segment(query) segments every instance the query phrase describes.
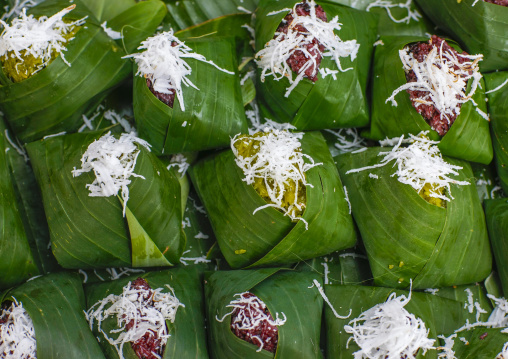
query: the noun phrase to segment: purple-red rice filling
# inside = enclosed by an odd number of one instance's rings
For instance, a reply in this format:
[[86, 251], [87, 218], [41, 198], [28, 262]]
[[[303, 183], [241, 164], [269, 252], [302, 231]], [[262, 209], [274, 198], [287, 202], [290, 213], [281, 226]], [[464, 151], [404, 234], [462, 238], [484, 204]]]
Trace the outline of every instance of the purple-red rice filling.
[[508, 0], [483, 0], [486, 2], [502, 6], [508, 7]]
[[173, 108], [174, 103], [175, 95], [176, 94], [174, 90], [170, 90], [170, 94], [161, 93], [154, 90], [152, 81], [148, 78], [146, 78], [147, 85], [151, 92], [161, 101], [170, 107]]

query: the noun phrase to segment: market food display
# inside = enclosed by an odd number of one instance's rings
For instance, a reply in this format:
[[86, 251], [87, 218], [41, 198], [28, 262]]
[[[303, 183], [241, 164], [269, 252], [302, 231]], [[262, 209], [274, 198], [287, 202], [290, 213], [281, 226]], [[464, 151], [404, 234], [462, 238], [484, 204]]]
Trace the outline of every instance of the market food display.
[[0, 191], [0, 359], [86, 358], [143, 359], [177, 358], [376, 359], [508, 359], [508, 143], [508, 2], [501, 0], [0, 0]]

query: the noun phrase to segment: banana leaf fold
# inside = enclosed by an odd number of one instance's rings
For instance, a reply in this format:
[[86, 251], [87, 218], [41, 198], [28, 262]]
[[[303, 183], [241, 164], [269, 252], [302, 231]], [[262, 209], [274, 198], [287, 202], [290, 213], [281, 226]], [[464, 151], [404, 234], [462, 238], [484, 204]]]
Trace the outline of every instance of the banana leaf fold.
[[37, 343], [37, 358], [43, 359], [48, 358], [103, 359], [104, 356], [89, 327], [84, 315], [85, 303], [85, 298], [80, 278], [77, 273], [60, 272], [33, 279], [16, 288], [4, 292], [0, 296], [0, 303], [17, 301], [22, 303], [23, 307], [32, 319]]
[[[403, 295], [408, 298], [410, 293], [406, 291], [395, 291], [389, 288], [377, 287], [342, 285], [325, 285], [325, 293], [334, 309], [342, 316], [347, 318], [337, 318], [329, 305], [325, 305], [325, 312], [324, 316], [326, 331], [326, 346], [327, 358], [331, 359], [346, 358], [351, 358], [359, 347], [350, 334], [345, 331], [344, 326], [349, 324], [351, 320], [357, 318], [361, 313], [378, 304], [384, 303], [393, 292], [398, 296]], [[410, 301], [404, 307], [408, 312], [423, 320], [426, 328], [429, 332], [428, 337], [436, 340], [434, 345], [437, 349], [439, 345], [438, 335], [450, 336], [457, 329], [466, 323], [466, 320], [474, 321], [474, 317], [465, 310], [463, 304], [457, 301], [432, 295], [432, 294], [412, 292]], [[424, 356], [421, 350], [417, 353], [416, 358], [438, 358], [438, 350], [428, 350]], [[351, 308], [351, 312], [348, 317], [348, 313]], [[460, 356], [456, 358], [464, 358]]]
[[[292, 358], [321, 359], [322, 355], [319, 345], [320, 341], [321, 321], [323, 306], [323, 300], [316, 287], [312, 287], [315, 280], [321, 285], [321, 279], [314, 273], [308, 272], [302, 273], [277, 269], [265, 269], [255, 270], [223, 271], [212, 273], [205, 277], [205, 294], [207, 310], [210, 357], [215, 359], [252, 358], [272, 358], [281, 359]], [[231, 308], [226, 307], [232, 300], [237, 299], [234, 294], [240, 294], [246, 292], [252, 293], [264, 302], [273, 318], [286, 318], [286, 322], [278, 327], [278, 342], [275, 354], [264, 350], [260, 350], [257, 346], [237, 337], [231, 330], [231, 317], [225, 315], [231, 312]]]
[[487, 95], [488, 97], [489, 110], [491, 118], [491, 132], [496, 168], [504, 192], [508, 194], [508, 87], [504, 81], [508, 81], [508, 72], [496, 72], [485, 75], [487, 90], [494, 91]]
[[[370, 131], [366, 136], [371, 139], [380, 140], [397, 137], [410, 134], [417, 135], [422, 131], [429, 131], [428, 136], [432, 139], [440, 142], [438, 146], [444, 155], [489, 165], [493, 156], [492, 145], [489, 130], [489, 122], [480, 115], [471, 101], [466, 102], [461, 108], [458, 116], [445, 135], [441, 137], [414, 108], [407, 92], [403, 90], [394, 97], [398, 106], [393, 106], [391, 102], [387, 100], [393, 91], [406, 83], [406, 76], [399, 55], [399, 50], [412, 43], [429, 41], [427, 37], [410, 37], [406, 36], [394, 37], [382, 37], [384, 45], [376, 47], [374, 58], [372, 90], [372, 115]], [[482, 112], [487, 113], [487, 109], [484, 91], [485, 86], [483, 80], [479, 83], [481, 87], [477, 89], [472, 97]], [[473, 79], [468, 82], [467, 92], [468, 94]], [[454, 43], [448, 40], [449, 45], [454, 47]]]
[[[375, 15], [343, 6], [324, 1], [318, 1], [317, 4], [322, 6], [329, 21], [338, 15], [338, 20], [343, 26], [337, 34], [342, 41], [356, 40], [360, 45], [356, 59], [352, 62], [348, 56], [340, 58], [341, 68], [350, 70], [336, 73], [336, 80], [331, 76], [322, 77], [320, 73], [315, 83], [306, 78], [302, 79], [289, 95], [285, 98], [286, 90], [290, 85], [289, 79], [284, 78], [279, 81], [274, 80], [272, 76], [267, 76], [264, 82], [260, 82], [261, 68], [257, 73], [257, 90], [260, 95], [261, 108], [266, 112], [264, 116], [283, 123], [290, 123], [300, 130], [315, 130], [329, 128], [363, 127], [369, 123], [369, 108], [367, 100], [366, 91], [374, 43], [376, 38], [377, 19]], [[292, 9], [298, 0], [288, 0], [274, 1], [266, 0], [260, 2], [255, 14], [256, 18], [255, 30], [256, 51], [262, 50], [273, 37], [279, 25], [288, 12], [280, 12], [281, 9]], [[327, 68], [331, 71], [339, 71], [337, 64], [329, 57], [323, 57], [320, 68]], [[292, 73], [294, 79], [297, 75]]]
[[335, 159], [340, 175], [348, 191], [354, 218], [362, 237], [376, 285], [403, 288], [408, 287], [411, 278], [413, 283], [413, 289], [433, 288], [472, 283], [485, 279], [491, 273], [492, 259], [484, 215], [476, 189], [471, 168], [467, 162], [445, 158], [448, 163], [462, 166], [458, 176], [454, 177], [457, 181], [470, 181], [469, 185], [450, 184], [452, 198], [444, 208], [428, 203], [411, 186], [399, 182], [395, 175], [396, 168], [388, 165], [355, 173], [345, 174], [350, 170], [373, 165], [379, 163], [378, 154], [386, 149], [380, 148], [370, 148], [362, 153], [338, 155]]
[[469, 53], [484, 53], [484, 60], [480, 64], [481, 72], [489, 72], [497, 70], [508, 70], [508, 8], [480, 0], [464, 0], [460, 1], [454, 0], [415, 0], [424, 12], [437, 26], [459, 42]]
[[312, 258], [354, 246], [357, 239], [342, 185], [326, 143], [319, 132], [309, 132], [304, 134], [301, 143], [302, 153], [311, 156], [315, 162], [324, 164], [311, 168], [306, 172], [307, 182], [313, 185], [306, 188], [307, 204], [302, 217], [308, 224], [308, 231], [303, 221], [293, 222], [281, 212], [271, 206], [252, 214], [259, 207], [266, 205], [266, 201], [258, 194], [254, 188], [243, 181], [244, 175], [241, 169], [237, 166], [233, 152], [229, 150], [210, 156], [196, 163], [190, 170], [191, 179], [207, 211], [220, 248], [227, 262], [233, 268], [288, 264]]
[[[66, 46], [65, 58], [71, 66], [67, 65], [59, 56], [46, 67], [26, 80], [14, 83], [0, 69], [0, 106], [9, 124], [16, 135], [22, 142], [30, 142], [55, 133], [77, 131], [83, 123], [82, 113], [95, 108], [102, 100], [110, 89], [117, 85], [129, 75], [132, 69], [131, 63], [121, 58], [137, 46], [141, 40], [154, 32], [166, 13], [165, 5], [160, 0], [153, 0], [141, 2], [117, 0], [101, 1], [85, 1], [75, 0], [76, 9], [66, 16], [69, 20], [76, 20], [86, 17], [86, 22], [77, 32], [74, 38]], [[70, 5], [68, 1], [60, 0], [48, 0], [30, 9], [28, 13], [38, 17], [43, 15], [50, 16]], [[100, 25], [104, 25], [124, 35], [124, 39], [114, 40], [108, 36]]]
[[508, 269], [507, 262], [508, 258], [507, 254], [508, 246], [508, 198], [500, 198], [502, 199], [488, 200], [484, 202], [485, 206], [485, 210], [488, 232], [496, 264], [497, 270], [502, 287], [504, 293], [508, 293]]
[[145, 77], [134, 76], [133, 100], [134, 114], [140, 137], [146, 140], [153, 146], [152, 150], [157, 154], [170, 154], [205, 150], [228, 146], [231, 137], [240, 132], [246, 132], [247, 126], [243, 105], [243, 100], [237, 68], [236, 42], [234, 38], [228, 37], [210, 39], [206, 36], [202, 38], [185, 38], [185, 44], [191, 48], [193, 52], [200, 54], [223, 69], [234, 72], [233, 75], [224, 72], [207, 63], [193, 59], [184, 59], [193, 70], [187, 77], [197, 88], [182, 86], [185, 110], [181, 108], [179, 100], [175, 97], [173, 109], [161, 101], [150, 91]]
[[186, 240], [182, 228], [182, 211], [181, 190], [178, 178], [152, 153], [140, 145], [134, 172], [145, 178], [131, 177], [132, 181], [129, 185], [129, 199], [126, 206], [124, 219], [122, 202], [119, 196], [103, 197], [90, 197], [86, 185], [94, 182], [95, 176], [92, 171], [73, 178], [72, 169], [81, 165], [81, 157], [91, 143], [107, 131], [101, 131], [60, 136], [28, 144], [27, 148], [42, 195], [49, 226], [53, 253], [62, 267], [69, 268], [92, 269], [98, 267], [138, 267], [167, 266], [177, 264], [184, 249]]
[[[177, 358], [208, 359], [205, 324], [205, 309], [201, 276], [196, 268], [174, 268], [170, 270], [163, 270], [136, 275], [108, 282], [96, 283], [85, 286], [87, 309], [99, 301], [112, 294], [121, 296], [123, 287], [137, 278], [144, 278], [153, 290], [164, 287], [163, 293], [169, 293], [168, 285], [174, 292], [174, 296], [186, 307], [178, 307], [174, 323], [166, 321], [169, 337], [163, 353], [162, 359]], [[105, 339], [103, 334], [99, 332], [95, 321], [93, 331], [107, 359], [115, 359], [119, 357], [115, 348]], [[118, 329], [117, 320], [112, 316], [102, 322], [102, 328], [110, 336], [109, 330]], [[130, 345], [123, 345], [123, 354], [125, 359], [139, 359]]]

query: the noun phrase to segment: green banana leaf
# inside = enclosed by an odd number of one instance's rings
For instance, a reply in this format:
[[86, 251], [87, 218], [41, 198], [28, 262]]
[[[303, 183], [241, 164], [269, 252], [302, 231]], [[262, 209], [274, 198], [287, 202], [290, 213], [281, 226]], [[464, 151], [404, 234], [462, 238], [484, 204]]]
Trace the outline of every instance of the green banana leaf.
[[164, 0], [168, 10], [168, 13], [164, 21], [165, 26], [175, 29], [175, 31], [188, 28], [194, 25], [200, 24], [208, 20], [214, 19], [222, 16], [245, 12], [240, 8], [253, 12], [257, 7], [259, 0], [223, 0], [219, 1], [199, 0]]
[[[414, 290], [472, 283], [486, 278], [491, 272], [492, 260], [483, 211], [476, 190], [471, 169], [467, 162], [445, 158], [446, 162], [463, 167], [456, 179], [460, 181], [468, 180], [471, 184], [466, 186], [451, 185], [451, 194], [454, 198], [443, 208], [429, 204], [410, 186], [400, 183], [393, 175], [396, 169], [389, 164], [375, 169], [346, 174], [348, 170], [370, 166], [380, 162], [378, 154], [387, 148], [371, 148], [360, 153], [339, 155], [335, 159], [341, 178], [347, 188], [354, 218], [360, 231], [374, 277], [374, 284], [405, 289], [412, 278]], [[369, 178], [369, 173], [377, 175], [377, 179]]]
[[503, 292], [508, 293], [508, 266], [506, 265], [508, 250], [508, 199], [504, 198], [503, 199], [487, 200], [484, 202], [485, 206], [485, 211], [490, 240], [499, 276], [503, 290]]
[[[429, 131], [428, 136], [434, 140], [441, 140], [438, 146], [444, 155], [486, 164], [491, 162], [493, 154], [488, 122], [476, 110], [470, 100], [462, 106], [459, 115], [447, 133], [442, 137], [432, 129], [412, 105], [408, 95], [404, 90], [395, 97], [398, 106], [393, 106], [391, 102], [385, 103], [395, 89], [406, 83], [406, 78], [399, 55], [399, 50], [412, 43], [421, 41], [426, 43], [429, 38], [419, 37], [402, 37], [383, 37], [382, 40], [385, 45], [376, 47], [374, 59], [372, 93], [372, 119], [370, 133], [366, 137], [377, 140], [411, 134], [417, 135], [422, 131]], [[477, 103], [480, 110], [487, 113], [484, 90], [478, 88], [472, 98]], [[468, 92], [471, 85], [471, 79], [468, 84]], [[480, 86], [485, 87], [482, 81]], [[452, 47], [454, 44], [448, 40]]]
[[[163, 292], [168, 292], [166, 285], [170, 286], [174, 291], [175, 295], [184, 306], [178, 308], [174, 324], [167, 321], [168, 331], [170, 335], [163, 354], [163, 359], [176, 358], [203, 359], [208, 358], [205, 329], [205, 311], [202, 286], [199, 271], [194, 267], [176, 268], [170, 270], [151, 272], [109, 282], [90, 284], [85, 287], [87, 308], [111, 294], [120, 295], [124, 286], [139, 277], [144, 278], [152, 289], [164, 288]], [[116, 351], [98, 330], [95, 323], [93, 330], [107, 359], [119, 357]], [[107, 331], [118, 328], [116, 318], [109, 318], [102, 323], [103, 330]], [[124, 359], [139, 359], [130, 345], [125, 345], [123, 349]]]
[[[505, 297], [504, 296], [501, 281], [497, 272], [494, 271], [485, 279], [484, 284], [487, 293], [497, 298]], [[495, 307], [495, 302], [491, 299], [491, 305]]]
[[[86, 25], [80, 28], [73, 40], [68, 43], [65, 58], [73, 66], [69, 66], [59, 57], [44, 69], [28, 79], [18, 83], [12, 83], [0, 70], [0, 106], [15, 134], [24, 142], [33, 141], [54, 133], [76, 131], [82, 124], [81, 114], [96, 107], [102, 100], [107, 92], [128, 76], [132, 69], [131, 63], [121, 58], [125, 53], [122, 47], [135, 48], [140, 39], [140, 31], [146, 38], [146, 33], [153, 33], [165, 14], [166, 10], [161, 1], [153, 0], [137, 4], [111, 20], [111, 25], [118, 29], [136, 27], [126, 39], [124, 43], [116, 42], [108, 37], [101, 27], [101, 20], [97, 19], [81, 1], [76, 0], [76, 9], [66, 17], [73, 20], [88, 16]], [[51, 15], [69, 5], [68, 0], [49, 0], [29, 10], [34, 16]], [[103, 9], [105, 15], [113, 15], [114, 11]], [[119, 1], [109, 1], [110, 6]], [[122, 9], [126, 6], [119, 6], [118, 10]], [[108, 8], [106, 1], [101, 1]]]
[[[371, 7], [368, 11], [379, 16], [379, 22], [377, 32], [378, 35], [385, 36], [423, 36], [434, 31], [434, 26], [430, 20], [423, 14], [418, 5], [411, 1], [410, 6], [411, 11], [419, 13], [422, 17], [417, 20], [411, 19], [407, 21], [401, 21], [407, 17], [408, 13], [407, 9], [399, 7], [390, 8], [390, 12], [394, 18], [401, 22], [394, 22], [390, 17], [387, 10], [381, 7]], [[328, 0], [331, 2], [349, 6], [356, 9], [366, 11], [369, 5], [375, 2], [374, 0]], [[404, 5], [407, 0], [398, 0], [389, 2], [393, 4]]]
[[[502, 333], [503, 328], [495, 328], [477, 327], [467, 331], [458, 332], [454, 342], [453, 348], [456, 358], [465, 359], [490, 359], [494, 358], [499, 359], [505, 358], [497, 355], [500, 354], [504, 346], [508, 341], [508, 336], [506, 333]], [[467, 342], [467, 344], [463, 342], [464, 338]]]
[[37, 343], [37, 358], [43, 359], [48, 358], [97, 359], [104, 359], [104, 355], [90, 330], [84, 314], [85, 300], [83, 289], [79, 277], [76, 273], [60, 272], [33, 279], [14, 289], [4, 292], [0, 297], [0, 302], [17, 300], [22, 303], [33, 322]]
[[508, 8], [482, 1], [468, 0], [416, 0], [416, 2], [430, 19], [438, 26], [459, 42], [469, 53], [484, 53], [484, 59], [480, 64], [481, 72], [487, 72], [498, 70], [508, 69]]
[[[499, 177], [504, 191], [508, 194], [508, 105], [508, 85], [488, 94], [489, 105], [489, 109], [491, 120], [491, 132], [497, 171]], [[508, 81], [508, 72], [497, 72], [485, 75], [485, 79], [487, 90], [491, 91], [496, 89], [506, 81]]]
[[118, 197], [90, 197], [86, 184], [93, 182], [95, 176], [91, 171], [73, 179], [71, 171], [75, 167], [80, 167], [82, 155], [92, 141], [104, 134], [105, 129], [97, 132], [83, 133], [55, 137], [28, 144], [27, 147], [42, 194], [50, 231], [53, 252], [60, 265], [65, 268], [128, 267], [167, 266], [177, 263], [185, 246], [185, 237], [181, 227], [182, 217], [180, 185], [173, 173], [167, 170], [164, 164], [141, 145], [136, 165], [135, 172], [145, 178], [132, 177], [129, 186], [130, 197], [126, 207], [126, 219], [122, 215], [122, 204]]
[[[493, 162], [488, 166], [472, 162], [471, 166], [475, 178], [477, 191], [481, 202], [487, 199], [492, 199], [501, 198], [502, 196], [500, 189], [500, 187], [496, 186], [496, 172]], [[495, 142], [495, 136], [491, 136], [494, 138]]]
[[[311, 273], [284, 271], [276, 268], [272, 269], [265, 268], [257, 270], [233, 271], [223, 271], [210, 274], [205, 280], [205, 295], [207, 308], [209, 344], [211, 358], [219, 359], [240, 358], [248, 359], [253, 358], [273, 358], [277, 359], [304, 358], [308, 359], [323, 358], [319, 346], [323, 300], [316, 287], [311, 288], [314, 279], [321, 283], [321, 276]], [[273, 318], [279, 313], [279, 318], [283, 318], [283, 312], [287, 319], [285, 324], [278, 327], [278, 343], [275, 355], [265, 350], [258, 351], [258, 347], [239, 338], [231, 331], [231, 318], [227, 317], [220, 323], [216, 318], [223, 318], [231, 309], [226, 307], [235, 297], [233, 296], [247, 291], [251, 292], [265, 303]]]
[[[336, 318], [328, 305], [325, 306], [325, 317], [327, 344], [327, 358], [331, 359], [350, 358], [359, 348], [353, 339], [349, 342], [351, 335], [345, 332], [344, 326], [363, 312], [376, 305], [385, 302], [394, 290], [389, 288], [376, 287], [356, 286], [325, 285], [325, 293], [339, 315], [347, 316], [350, 308], [352, 314], [346, 319]], [[405, 309], [424, 321], [429, 333], [429, 338], [437, 339], [438, 335], [450, 335], [456, 329], [465, 324], [466, 320], [471, 318], [460, 302], [428, 294], [413, 292], [410, 300]], [[437, 358], [437, 351], [429, 350], [424, 357], [420, 351], [416, 358]], [[397, 296], [401, 295], [410, 296], [408, 291], [396, 291]], [[436, 342], [436, 347], [440, 344]]]
[[341, 182], [325, 141], [319, 132], [305, 133], [301, 141], [303, 153], [312, 157], [316, 163], [324, 163], [306, 171], [307, 182], [313, 185], [306, 188], [307, 202], [302, 218], [308, 223], [308, 231], [304, 222], [292, 223], [290, 219], [273, 207], [269, 207], [252, 214], [257, 208], [267, 204], [251, 185], [247, 185], [243, 180], [244, 176], [242, 170], [236, 165], [234, 155], [230, 149], [202, 160], [190, 168], [191, 179], [207, 211], [221, 250], [229, 265], [234, 268], [287, 264], [327, 254], [334, 251], [352, 247], [355, 243], [356, 236]]
[[[246, 132], [247, 126], [243, 105], [242, 95], [238, 76], [225, 73], [206, 63], [193, 59], [185, 59], [193, 71], [188, 77], [200, 90], [183, 86], [183, 95], [187, 110], [181, 111], [179, 100], [176, 98], [172, 109], [155, 97], [148, 88], [145, 78], [138, 76], [134, 77], [133, 105], [135, 118], [140, 137], [152, 144], [152, 150], [157, 154], [168, 154], [197, 151], [225, 146], [229, 145], [230, 137], [240, 132]], [[237, 67], [235, 46], [232, 38], [210, 39], [206, 38], [198, 39], [189, 39], [185, 41], [186, 45], [224, 69], [236, 72]]]
[[[266, 77], [264, 83], [257, 81], [257, 88], [264, 106], [270, 113], [266, 116], [280, 122], [288, 122], [302, 130], [311, 130], [327, 128], [352, 127], [361, 127], [367, 125], [369, 121], [369, 110], [367, 101], [366, 90], [374, 43], [376, 38], [377, 19], [375, 15], [323, 1], [318, 1], [326, 13], [329, 21], [338, 15], [339, 21], [343, 25], [338, 34], [343, 41], [356, 39], [360, 46], [357, 58], [353, 62], [348, 58], [340, 58], [342, 69], [353, 67], [353, 70], [337, 73], [337, 80], [333, 80], [332, 76], [323, 77], [319, 74], [316, 84], [305, 77], [294, 89], [287, 99], [284, 95], [290, 84], [286, 78], [276, 82], [271, 75]], [[280, 12], [274, 15], [267, 15], [271, 12], [293, 7], [298, 1], [294, 0], [284, 0], [278, 1], [262, 0], [256, 12], [256, 51], [260, 51], [274, 36], [275, 31], [286, 13]], [[328, 56], [322, 59], [320, 67], [327, 67], [333, 70], [338, 70], [337, 65]], [[258, 69], [257, 77], [260, 77], [261, 69]]]
[[308, 271], [316, 273], [322, 276], [324, 284], [359, 285], [369, 285], [372, 280], [372, 275], [366, 255], [361, 254], [354, 248], [338, 252], [335, 252], [325, 256], [315, 258], [298, 263], [294, 269], [301, 271]]
[[35, 275], [40, 274], [40, 270], [37, 265], [33, 255], [28, 236], [24, 226], [22, 213], [23, 207], [18, 205], [15, 188], [16, 184], [13, 180], [12, 172], [9, 162], [10, 157], [9, 152], [14, 151], [9, 144], [6, 137], [9, 135], [2, 119], [0, 117], [0, 227], [2, 230], [0, 237], [0, 288], [7, 288], [20, 283], [25, 280]]

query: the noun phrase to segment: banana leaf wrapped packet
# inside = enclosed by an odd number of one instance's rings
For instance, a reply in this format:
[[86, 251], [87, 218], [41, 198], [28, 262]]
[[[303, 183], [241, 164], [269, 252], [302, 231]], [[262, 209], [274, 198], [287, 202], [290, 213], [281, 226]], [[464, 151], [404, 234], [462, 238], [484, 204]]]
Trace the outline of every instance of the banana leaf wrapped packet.
[[133, 101], [135, 120], [141, 137], [151, 143], [156, 154], [170, 154], [197, 151], [227, 146], [232, 135], [247, 130], [247, 125], [243, 105], [243, 100], [237, 68], [236, 42], [234, 37], [211, 38], [206, 36], [199, 38], [188, 38], [183, 42], [172, 29], [146, 39], [138, 49], [143, 51], [129, 55], [136, 61], [134, 78]]
[[423, 13], [417, 4], [410, 0], [397, 0], [393, 1], [373, 0], [329, 0], [332, 2], [352, 7], [356, 9], [370, 12], [379, 16], [377, 34], [381, 36], [424, 36], [428, 33], [433, 32], [434, 28], [433, 24]]
[[395, 291], [389, 288], [345, 285], [325, 285], [324, 290], [330, 304], [325, 306], [325, 319], [327, 346], [327, 357], [331, 359], [352, 357], [359, 358], [366, 357], [374, 359], [395, 358], [438, 358], [439, 336], [448, 336], [469, 320], [475, 321], [474, 316], [469, 314], [461, 302], [424, 293], [401, 291]]
[[49, 247], [49, 232], [35, 178], [30, 166], [27, 162], [28, 158], [12, 134], [7, 129], [4, 124], [3, 118], [0, 117], [0, 220], [0, 227], [3, 228], [0, 238], [0, 288], [8, 288], [34, 276], [59, 269]]
[[[62, 0], [50, 0], [42, 3], [23, 13], [10, 24], [5, 24], [1, 39], [5, 50], [2, 54], [2, 64], [0, 74], [0, 106], [15, 134], [23, 142], [38, 140], [44, 136], [65, 131], [70, 132], [78, 130], [82, 123], [81, 114], [97, 106], [109, 90], [126, 78], [132, 70], [130, 62], [121, 58], [125, 53], [124, 48], [128, 51], [138, 46], [140, 40], [153, 32], [162, 20], [166, 12], [164, 4], [158, 0], [153, 0], [137, 3], [133, 0], [84, 1], [77, 0], [72, 3]], [[23, 34], [41, 35], [44, 41], [28, 45], [23, 42]]]
[[60, 272], [33, 279], [18, 287], [4, 292], [0, 297], [0, 301], [3, 305], [0, 311], [0, 356], [7, 359], [22, 358], [43, 359], [48, 358], [103, 359], [104, 355], [89, 328], [84, 314], [85, 304], [85, 297], [79, 276], [75, 273]]
[[311, 359], [323, 357], [319, 346], [323, 300], [316, 286], [312, 287], [314, 281], [321, 285], [321, 280], [317, 274], [281, 270], [274, 268], [268, 269], [233, 271], [222, 271], [209, 274], [205, 279], [205, 294], [208, 318], [210, 354], [210, 358], [278, 358], [282, 359], [298, 357]]
[[353, 214], [364, 243], [376, 285], [403, 288], [407, 287], [412, 278], [414, 289], [433, 288], [472, 283], [486, 278], [491, 272], [492, 258], [483, 211], [474, 183], [469, 182], [474, 177], [468, 162], [442, 157], [436, 146], [437, 142], [421, 137], [412, 136], [407, 142], [410, 146], [402, 147], [403, 138], [396, 139], [394, 148], [370, 148], [359, 153], [344, 154], [335, 157], [339, 172], [348, 192]]
[[491, 132], [494, 151], [496, 168], [503, 190], [508, 194], [508, 104], [508, 86], [505, 86], [508, 79], [508, 72], [496, 72], [485, 75], [488, 92], [489, 106], [489, 110], [491, 117]]
[[320, 133], [314, 132], [295, 134], [280, 130], [269, 130], [249, 136], [235, 136], [232, 140], [232, 149], [206, 157], [190, 168], [191, 179], [206, 209], [220, 248], [228, 264], [233, 268], [287, 264], [311, 258], [354, 246], [356, 237], [345, 194], [327, 145]]
[[58, 262], [65, 268], [132, 267], [169, 266], [177, 263], [185, 247], [185, 236], [182, 230], [182, 212], [181, 188], [178, 178], [150, 151], [147, 143], [131, 134], [113, 135], [105, 130], [93, 132], [59, 136], [28, 144], [27, 147], [42, 195], [51, 235], [52, 249]]
[[[372, 121], [370, 131], [366, 137], [377, 140], [411, 134], [416, 135], [422, 131], [428, 131], [431, 139], [440, 141], [439, 146], [441, 152], [445, 155], [489, 165], [493, 156], [484, 90], [485, 86], [478, 70], [478, 63], [482, 55], [466, 55], [450, 41], [434, 36], [430, 39], [421, 37], [382, 37], [384, 45], [376, 47], [373, 74]], [[460, 82], [463, 87], [456, 85]]]
[[440, 28], [460, 43], [468, 52], [475, 53], [481, 52], [486, 56], [480, 66], [482, 72], [488, 72], [508, 69], [508, 47], [507, 43], [508, 31], [508, 8], [483, 0], [464, 0], [459, 2], [455, 0], [415, 0], [429, 18]]
[[91, 284], [85, 287], [87, 302], [87, 318], [97, 338], [106, 358], [136, 359], [141, 358], [208, 358], [205, 329], [205, 312], [203, 292], [200, 275], [197, 269], [189, 267], [146, 273], [109, 282]]
[[312, 130], [328, 128], [353, 127], [362, 127], [369, 123], [369, 112], [366, 93], [367, 81], [376, 34], [377, 19], [374, 15], [325, 1], [317, 3], [313, 0], [300, 2], [294, 0], [272, 1], [267, 0], [260, 2], [255, 14], [256, 18], [256, 61], [258, 68], [257, 90], [260, 94], [261, 109], [267, 112], [266, 116], [282, 123], [290, 123], [300, 130]]
[[500, 198], [502, 199], [488, 200], [485, 201], [485, 211], [489, 236], [493, 250], [499, 276], [504, 293], [508, 292], [508, 269], [506, 265], [507, 258], [506, 251], [508, 236], [508, 198]]

